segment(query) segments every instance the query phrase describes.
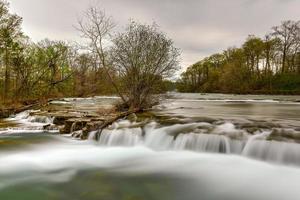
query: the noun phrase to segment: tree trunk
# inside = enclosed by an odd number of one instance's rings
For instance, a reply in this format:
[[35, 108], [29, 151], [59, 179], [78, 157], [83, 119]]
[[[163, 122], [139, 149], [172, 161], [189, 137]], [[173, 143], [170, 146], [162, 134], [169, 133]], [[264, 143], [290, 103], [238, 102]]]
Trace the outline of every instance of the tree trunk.
[[6, 101], [8, 99], [10, 86], [10, 69], [9, 64], [8, 51], [6, 48], [5, 53], [5, 73], [4, 88], [4, 94], [3, 92], [4, 101]]
[[286, 47], [284, 47], [283, 51], [282, 64], [282, 73], [285, 73], [286, 71], [285, 67], [286, 57], [286, 50], [287, 52]]

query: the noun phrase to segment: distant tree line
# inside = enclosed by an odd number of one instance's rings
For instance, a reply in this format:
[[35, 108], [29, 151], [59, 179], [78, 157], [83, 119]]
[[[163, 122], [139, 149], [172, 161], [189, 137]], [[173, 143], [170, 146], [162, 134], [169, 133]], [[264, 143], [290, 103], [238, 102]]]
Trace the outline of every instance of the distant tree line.
[[229, 48], [221, 53], [214, 54], [188, 67], [186, 71], [182, 73], [180, 79], [177, 83], [177, 89], [182, 92], [205, 92], [242, 93], [258, 93], [281, 94], [300, 94], [300, 21], [284, 21], [281, 25], [273, 27], [271, 33], [262, 38], [252, 35], [251, 34], [240, 48]]
[[179, 50], [173, 47], [173, 42], [160, 32], [156, 25], [145, 25], [131, 21], [123, 33], [113, 35], [112, 30], [115, 26], [111, 18], [106, 16], [104, 11], [94, 7], [87, 10], [79, 21], [77, 28], [86, 40], [86, 44], [69, 43], [62, 41], [53, 41], [48, 39], [35, 43], [21, 31], [22, 18], [9, 12], [9, 6], [7, 2], [0, 0], [0, 104], [12, 102], [53, 97], [77, 96], [82, 97], [93, 95], [116, 94], [120, 95], [127, 107], [146, 107], [152, 94], [166, 91], [169, 83], [164, 79], [173, 74], [172, 72], [177, 69]]

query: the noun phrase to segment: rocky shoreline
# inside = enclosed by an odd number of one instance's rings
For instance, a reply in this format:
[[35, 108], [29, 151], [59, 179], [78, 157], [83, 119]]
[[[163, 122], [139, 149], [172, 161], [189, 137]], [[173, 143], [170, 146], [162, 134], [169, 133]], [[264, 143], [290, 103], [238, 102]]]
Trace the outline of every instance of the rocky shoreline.
[[[59, 134], [67, 134], [74, 133], [74, 137], [83, 139], [87, 139], [89, 132], [97, 130], [106, 122], [111, 120], [117, 117], [120, 113], [115, 110], [113, 102], [115, 102], [114, 98], [106, 97], [108, 98], [92, 98], [90, 104], [86, 104], [86, 99], [75, 98], [53, 99], [43, 103], [39, 102], [32, 102], [28, 105], [23, 105], [18, 107], [14, 106], [10, 106], [5, 108], [0, 109], [0, 119], [5, 122], [5, 119], [20, 113], [28, 111], [28, 115], [29, 121], [31, 121], [46, 124], [41, 127], [46, 131], [49, 130], [59, 130]], [[104, 101], [107, 104], [102, 105]]]
[[54, 128], [58, 128], [61, 135], [62, 134], [70, 134], [72, 133], [74, 137], [82, 139], [87, 139], [88, 135], [89, 132], [98, 130], [105, 122], [110, 120], [116, 117], [118, 114], [115, 112], [108, 115], [91, 115], [83, 113], [71, 113], [67, 111], [53, 112], [47, 112], [41, 111], [39, 112], [35, 112], [31, 114], [35, 116], [35, 117], [39, 116], [53, 119], [52, 125], [51, 123], [50, 123], [43, 126], [44, 130], [51, 130]]
[[49, 130], [58, 129], [60, 134], [72, 134], [73, 137], [83, 139], [87, 139], [90, 132], [98, 130], [100, 131], [108, 126], [118, 119], [126, 117], [131, 114], [136, 112], [135, 110], [126, 112], [120, 112], [116, 110], [115, 106], [116, 99], [111, 97], [103, 98], [91, 98], [87, 103], [87, 99], [74, 98], [66, 99], [61, 99], [53, 101], [49, 101], [47, 104], [40, 107], [39, 110], [34, 110], [30, 111], [29, 115], [33, 118], [35, 122], [39, 122], [44, 123], [43, 128], [45, 130]]

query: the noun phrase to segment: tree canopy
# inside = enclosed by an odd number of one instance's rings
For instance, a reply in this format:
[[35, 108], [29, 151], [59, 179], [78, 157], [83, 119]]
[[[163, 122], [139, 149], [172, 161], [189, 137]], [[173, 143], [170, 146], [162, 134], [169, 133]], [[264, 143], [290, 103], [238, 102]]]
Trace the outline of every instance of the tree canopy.
[[182, 73], [177, 85], [179, 91], [186, 92], [212, 92], [235, 93], [260, 93], [283, 94], [300, 94], [300, 21], [284, 21], [281, 25], [273, 27], [271, 33], [262, 38], [252, 35], [249, 36], [240, 48], [229, 48], [221, 53], [215, 54], [204, 59], [188, 67], [186, 71]]
[[132, 21], [123, 33], [118, 34], [113, 40], [113, 45], [111, 51], [111, 57], [113, 66], [118, 72], [120, 79], [122, 90], [124, 94], [128, 99], [130, 106], [135, 107], [145, 107], [152, 104], [150, 95], [159, 93], [159, 86], [164, 78], [170, 77], [178, 68], [178, 62], [179, 50], [174, 47], [172, 40], [166, 37], [164, 33], [160, 32], [155, 24], [151, 25], [145, 25]]

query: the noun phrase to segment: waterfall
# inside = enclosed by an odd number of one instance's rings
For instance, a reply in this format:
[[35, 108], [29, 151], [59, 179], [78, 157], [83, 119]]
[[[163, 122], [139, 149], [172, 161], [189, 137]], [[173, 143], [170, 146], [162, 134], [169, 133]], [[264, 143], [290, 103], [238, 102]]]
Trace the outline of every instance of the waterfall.
[[300, 149], [300, 145], [296, 143], [291, 143], [274, 141], [258, 140], [254, 140], [244, 149], [243, 154], [245, 156], [250, 157], [262, 160], [269, 161], [277, 163], [282, 163], [296, 165], [300, 165], [300, 154], [299, 156]]
[[201, 134], [189, 133], [191, 134], [180, 134], [176, 139], [174, 142], [174, 148], [176, 149], [185, 150], [189, 150], [205, 152], [226, 153], [230, 153], [230, 144], [229, 139], [224, 136]]
[[269, 136], [271, 132], [269, 131], [265, 132], [261, 132], [263, 133], [253, 135], [248, 138], [247, 143], [246, 143], [244, 148], [243, 149], [242, 154], [247, 155], [248, 155], [248, 152], [252, 150], [250, 149], [253, 149], [253, 144], [257, 142], [257, 140], [264, 140]]
[[[155, 150], [187, 150], [203, 152], [224, 153], [240, 153], [243, 145], [243, 143], [235, 140], [231, 140], [227, 137], [223, 135], [206, 134], [200, 133], [195, 133], [191, 131], [196, 130], [200, 127], [203, 127], [204, 123], [178, 124], [174, 125], [165, 127], [158, 127], [157, 128], [158, 124], [154, 122], [148, 124], [142, 128], [119, 128], [121, 125], [119, 124], [114, 124], [112, 130], [106, 129], [100, 134], [99, 144], [103, 146], [129, 146], [142, 145], [146, 146]], [[90, 133], [89, 139], [94, 138], [94, 132]], [[122, 127], [126, 124], [122, 121]]]
[[9, 119], [16, 120], [20, 120], [27, 119], [30, 115], [31, 110], [28, 110], [21, 112], [15, 115], [10, 117]]
[[115, 129], [111, 131], [105, 130], [104, 129], [100, 136], [99, 143], [100, 145], [109, 146], [133, 146], [138, 144], [141, 140], [142, 135], [142, 131], [141, 128], [136, 128], [130, 129], [124, 128], [126, 129]]
[[73, 122], [75, 123], [72, 123], [70, 130], [70, 133], [72, 133], [76, 131], [77, 130], [75, 130], [77, 125], [77, 121]]
[[[116, 123], [111, 126], [110, 129], [105, 129], [101, 134], [98, 143], [102, 146], [128, 146], [126, 147], [141, 145], [158, 151], [167, 150], [173, 150], [178, 151], [185, 150], [199, 152], [204, 152], [230, 154], [236, 154], [248, 157], [273, 162], [300, 165], [300, 155], [296, 152], [300, 152], [300, 144], [274, 141], [268, 141], [267, 139], [271, 132], [270, 130], [261, 132], [257, 132], [252, 135], [248, 133], [244, 130], [238, 129], [231, 123], [226, 123], [218, 125], [200, 123], [178, 124], [167, 126], [162, 126], [155, 122], [151, 122], [143, 127], [136, 127], [137, 123], [131, 123], [128, 121], [121, 121], [120, 123]], [[91, 132], [89, 138], [93, 140], [95, 132]]]
[[41, 115], [35, 115], [33, 114], [39, 110], [33, 111], [35, 110], [27, 110], [22, 112], [21, 112], [7, 119], [9, 121], [17, 121], [23, 123], [33, 123], [48, 124], [52, 124], [54, 119], [53, 117]]
[[33, 116], [30, 116], [27, 118], [29, 122], [36, 123], [52, 124], [54, 119], [53, 117], [46, 116], [42, 116], [37, 115]]

